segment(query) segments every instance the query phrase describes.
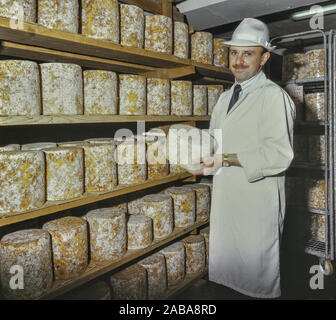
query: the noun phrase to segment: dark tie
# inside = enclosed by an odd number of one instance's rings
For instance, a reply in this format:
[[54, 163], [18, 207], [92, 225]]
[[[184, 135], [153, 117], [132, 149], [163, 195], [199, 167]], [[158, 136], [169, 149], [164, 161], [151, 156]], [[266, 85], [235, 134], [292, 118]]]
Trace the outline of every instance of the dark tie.
[[234, 87], [234, 91], [231, 98], [228, 109], [229, 110], [227, 111], [228, 113], [237, 101], [238, 100], [240, 91], [242, 90], [240, 85], [238, 84]]

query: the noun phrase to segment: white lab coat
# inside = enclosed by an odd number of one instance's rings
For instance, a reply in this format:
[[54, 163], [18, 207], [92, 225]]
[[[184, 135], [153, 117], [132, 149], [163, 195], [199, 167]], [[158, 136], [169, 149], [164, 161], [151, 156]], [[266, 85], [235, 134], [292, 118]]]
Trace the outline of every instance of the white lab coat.
[[233, 91], [233, 87], [222, 94], [213, 111], [210, 124], [210, 129], [222, 129], [222, 147], [217, 153], [236, 153], [243, 167], [222, 167], [214, 177], [210, 223], [209, 260], [209, 280], [224, 285], [249, 296], [261, 298], [273, 298], [281, 296], [280, 283], [280, 269], [279, 254], [280, 240], [285, 212], [284, 172], [289, 166], [293, 158], [293, 124], [295, 116], [295, 105], [286, 92], [276, 84], [266, 78], [265, 73], [261, 72], [242, 84], [242, 91], [238, 101], [227, 115], [227, 110]]

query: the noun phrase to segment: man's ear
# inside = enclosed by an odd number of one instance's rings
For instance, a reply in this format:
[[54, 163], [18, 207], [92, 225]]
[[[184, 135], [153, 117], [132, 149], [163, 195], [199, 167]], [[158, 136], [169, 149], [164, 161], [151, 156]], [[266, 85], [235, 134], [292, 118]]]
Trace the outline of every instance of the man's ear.
[[261, 60], [261, 66], [263, 67], [266, 63], [270, 57], [270, 52], [266, 52], [262, 55]]

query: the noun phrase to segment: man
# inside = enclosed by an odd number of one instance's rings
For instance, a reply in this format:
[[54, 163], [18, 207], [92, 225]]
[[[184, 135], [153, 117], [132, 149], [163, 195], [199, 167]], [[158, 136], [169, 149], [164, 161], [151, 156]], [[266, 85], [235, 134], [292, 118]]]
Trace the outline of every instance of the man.
[[256, 19], [248, 18], [243, 20], [234, 32], [231, 41], [225, 42], [229, 47], [230, 69], [236, 79], [232, 88], [221, 95], [213, 111], [210, 123], [210, 130], [221, 129], [222, 145], [217, 150], [214, 156], [202, 159], [205, 165], [202, 175], [214, 174], [212, 202], [210, 221], [210, 243], [209, 280], [224, 285], [249, 296], [260, 298], [275, 298], [280, 296], [280, 274], [279, 249], [285, 211], [284, 173], [289, 166], [293, 158], [292, 142], [293, 138], [293, 125], [295, 114], [295, 107], [293, 102], [285, 91], [266, 77], [262, 69], [274, 48], [270, 46], [268, 28], [264, 23]]

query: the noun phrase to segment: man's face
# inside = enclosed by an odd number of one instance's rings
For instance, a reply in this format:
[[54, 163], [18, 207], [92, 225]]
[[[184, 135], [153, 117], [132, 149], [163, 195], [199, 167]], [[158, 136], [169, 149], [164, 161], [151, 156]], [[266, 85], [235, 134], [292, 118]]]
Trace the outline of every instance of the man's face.
[[263, 48], [259, 46], [244, 47], [240, 46], [230, 46], [229, 53], [229, 66], [231, 71], [235, 77], [237, 82], [240, 83], [251, 78], [259, 72], [267, 61], [270, 55], [269, 51], [263, 54]]

